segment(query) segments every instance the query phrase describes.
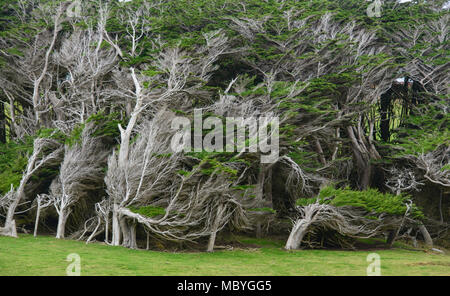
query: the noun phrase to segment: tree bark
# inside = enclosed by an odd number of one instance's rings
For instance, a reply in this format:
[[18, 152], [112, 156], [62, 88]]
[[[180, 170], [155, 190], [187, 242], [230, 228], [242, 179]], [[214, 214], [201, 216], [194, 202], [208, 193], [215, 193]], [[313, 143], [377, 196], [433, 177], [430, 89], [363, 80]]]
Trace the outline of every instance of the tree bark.
[[314, 139], [315, 148], [317, 153], [318, 153], [319, 160], [321, 163], [321, 164], [325, 166], [326, 165], [326, 161], [322, 147], [319, 140], [318, 139]]
[[59, 214], [58, 221], [57, 231], [56, 238], [61, 239], [63, 239], [65, 236], [65, 226], [68, 218], [71, 212], [71, 210], [69, 209], [63, 209], [65, 208], [61, 209]]
[[262, 236], [262, 225], [260, 224], [263, 224], [259, 221], [257, 221], [256, 224], [256, 238], [261, 238]]
[[271, 167], [267, 170], [266, 174], [267, 174], [266, 180], [264, 184], [264, 199], [269, 203], [271, 207], [273, 206], [272, 199], [272, 169]]
[[135, 220], [129, 222], [129, 227], [130, 237], [129, 248], [133, 249], [137, 249], [138, 247], [137, 248], [136, 231], [136, 227], [137, 225]]
[[0, 229], [0, 234], [7, 236], [17, 237], [16, 224], [14, 220], [15, 211], [20, 202], [25, 196], [25, 186], [31, 176], [28, 172], [34, 164], [37, 155], [33, 154], [29, 161], [27, 173], [23, 176], [18, 188], [15, 193], [15, 197], [12, 203], [9, 205], [5, 222], [5, 227], [2, 229]]
[[385, 142], [389, 142], [391, 136], [390, 135], [390, 124], [389, 109], [391, 104], [391, 100], [392, 90], [390, 89], [380, 97], [380, 129], [381, 139]]
[[125, 217], [121, 217], [119, 220], [121, 230], [123, 239], [122, 242], [122, 246], [127, 247], [129, 246], [130, 242], [130, 233], [128, 224]]
[[386, 244], [390, 247], [392, 246], [395, 240], [396, 236], [396, 232], [393, 230], [391, 231], [389, 231], [388, 236], [386, 242]]
[[6, 143], [6, 117], [4, 104], [6, 103], [0, 102], [0, 143]]
[[12, 222], [6, 223], [5, 222], [5, 227], [1, 228], [0, 229], [0, 235], [13, 237], [17, 237], [16, 227], [15, 220], [10, 221]]
[[[339, 142], [338, 142], [337, 142], [335, 146], [334, 149], [331, 159], [332, 161], [336, 160], [336, 159], [338, 155], [339, 149]], [[336, 128], [335, 137], [336, 135], [336, 140], [338, 141], [339, 137], [340, 139], [340, 128]]]
[[440, 222], [442, 225], [444, 222], [442, 208], [442, 199], [443, 191], [444, 190], [440, 189], [440, 193], [439, 206]]
[[109, 216], [105, 221], [105, 243], [107, 243], [108, 245], [109, 233]]
[[34, 233], [34, 237], [38, 236], [37, 235], [37, 232], [38, 228], [39, 220], [41, 208], [39, 204], [38, 205], [36, 215], [35, 224]]
[[284, 249], [290, 250], [299, 248], [303, 239], [303, 238], [307, 231], [309, 226], [314, 222], [322, 207], [318, 204], [312, 204], [305, 207], [304, 212], [303, 218], [296, 221], [290, 234]]
[[10, 127], [9, 137], [12, 141], [16, 135], [16, 127], [15, 112], [14, 99], [12, 95], [8, 93], [5, 89], [4, 92], [8, 98], [9, 99], [10, 117], [10, 122], [9, 129]]
[[52, 52], [55, 45], [58, 34], [60, 30], [60, 18], [63, 12], [63, 8], [61, 5], [58, 11], [55, 16], [54, 23], [54, 27], [52, 39], [49, 47], [46, 52], [44, 60], [44, 67], [39, 77], [34, 80], [32, 101], [35, 114], [35, 118], [36, 124], [40, 121], [40, 112], [39, 108], [40, 102], [40, 96], [39, 89], [42, 81], [47, 74], [50, 56]]
[[293, 228], [290, 234], [285, 247], [288, 250], [299, 249], [300, 246], [307, 229], [311, 223], [311, 220], [307, 219], [303, 219], [295, 223]]
[[[131, 68], [131, 73], [135, 87], [136, 101], [134, 108], [129, 121], [125, 129], [124, 130], [120, 124], [118, 126], [121, 136], [121, 144], [118, 157], [118, 162], [119, 168], [125, 168], [127, 164], [128, 160], [130, 143], [131, 134], [134, 127], [137, 121], [139, 115], [142, 110], [143, 99], [141, 91], [142, 90], [138, 80], [136, 76], [134, 68]], [[113, 209], [113, 221], [112, 230], [113, 234], [112, 241], [112, 245], [116, 246], [120, 245], [121, 233], [124, 235], [123, 240], [125, 245], [129, 242], [124, 242], [128, 239], [128, 232], [124, 229], [121, 230], [121, 227], [127, 227], [125, 223], [119, 217], [119, 205], [117, 200], [115, 199]]]
[[121, 237], [121, 232], [119, 220], [119, 215], [118, 210], [119, 206], [116, 204], [113, 205], [112, 224], [112, 245], [114, 246], [118, 246], [120, 245]]
[[433, 246], [433, 242], [431, 237], [425, 226], [426, 225], [420, 224], [419, 227], [419, 229], [424, 239], [426, 245], [431, 247]]
[[258, 176], [256, 192], [256, 200], [258, 201], [262, 201], [264, 196], [264, 188], [265, 172], [265, 168], [263, 164], [260, 164], [260, 166]]
[[215, 242], [216, 238], [217, 231], [220, 223], [221, 218], [222, 220], [223, 210], [223, 205], [219, 205], [217, 209], [216, 219], [215, 219], [211, 234], [209, 240], [207, 250], [207, 252], [213, 252]]
[[[99, 226], [100, 228], [101, 221], [99, 216], [97, 225], [94, 230], [89, 237], [86, 242], [87, 245], [98, 233], [97, 233]], [[100, 231], [99, 233], [101, 233]]]
[[136, 223], [134, 220], [130, 220], [124, 217], [120, 219], [120, 222], [123, 238], [122, 246], [125, 247], [133, 249], [137, 249], [136, 234]]
[[358, 141], [351, 126], [348, 126], [347, 129], [348, 134], [351, 140], [353, 153], [354, 161], [356, 165], [359, 177], [359, 186], [362, 191], [368, 188], [370, 184], [371, 172], [370, 157], [366, 148], [361, 145]]

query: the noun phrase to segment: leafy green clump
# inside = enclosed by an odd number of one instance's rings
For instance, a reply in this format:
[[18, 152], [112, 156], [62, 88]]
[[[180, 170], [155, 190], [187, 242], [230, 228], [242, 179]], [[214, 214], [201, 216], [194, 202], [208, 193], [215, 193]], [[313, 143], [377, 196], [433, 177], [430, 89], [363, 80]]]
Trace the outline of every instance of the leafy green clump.
[[245, 190], [254, 189], [255, 187], [255, 185], [245, 184], [247, 185], [238, 185], [233, 187], [233, 189], [245, 191]]
[[275, 210], [271, 208], [266, 207], [262, 208], [252, 208], [248, 209], [249, 211], [256, 212], [263, 212], [276, 213], [276, 210]]
[[[450, 114], [445, 114], [437, 108], [429, 107], [427, 110], [423, 111], [416, 115], [409, 115], [404, 124], [396, 130], [395, 148], [399, 148], [401, 149], [395, 156], [400, 157], [406, 155], [414, 155], [431, 152], [437, 148], [440, 144], [450, 144], [450, 130], [449, 126], [450, 118]], [[446, 105], [445, 101], [442, 105]]]
[[[28, 162], [29, 155], [33, 153], [33, 141], [37, 138], [43, 138], [52, 139], [62, 143], [66, 142], [67, 138], [60, 130], [51, 128], [42, 128], [37, 131], [35, 135], [27, 137], [23, 141], [17, 142], [9, 142], [5, 144], [0, 144], [0, 195], [3, 195], [11, 189], [11, 185], [15, 188], [19, 185]], [[45, 168], [40, 170], [44, 177], [55, 173], [54, 169]], [[32, 177], [36, 179], [36, 176]]]
[[[296, 204], [300, 206], [305, 206], [314, 203], [318, 200], [322, 204], [329, 204], [337, 207], [348, 206], [361, 208], [370, 213], [375, 213], [379, 214], [383, 213], [393, 215], [404, 215], [407, 209], [406, 202], [411, 198], [406, 195], [394, 195], [387, 193], [382, 193], [375, 189], [370, 189], [363, 191], [352, 190], [348, 188], [340, 189], [336, 189], [330, 186], [329, 186], [322, 189], [319, 194], [317, 199], [313, 198], [307, 199], [297, 199]], [[411, 215], [415, 218], [423, 218], [423, 214], [417, 206], [413, 204], [411, 210]]]
[[154, 217], [163, 215], [166, 213], [165, 209], [161, 207], [148, 206], [138, 207], [134, 207], [132, 206], [128, 208], [134, 213], [142, 215], [148, 217]]
[[63, 143], [66, 141], [66, 137], [60, 130], [52, 128], [43, 128], [36, 132], [36, 138], [43, 138], [52, 139], [58, 141], [58, 142]]
[[125, 125], [125, 121], [119, 119], [121, 114], [117, 113], [106, 114], [102, 111], [92, 115], [87, 119], [85, 123], [81, 123], [73, 129], [70, 135], [65, 138], [65, 144], [71, 146], [81, 141], [82, 134], [86, 124], [93, 122], [95, 126], [95, 130], [93, 134], [94, 137], [109, 137], [114, 139], [120, 135], [120, 132], [118, 128], [119, 124]]
[[93, 135], [100, 137], [100, 136], [105, 137], [105, 136], [114, 138], [119, 136], [120, 132], [117, 125], [121, 124], [123, 127], [126, 123], [124, 119], [120, 119], [120, 114], [116, 112], [109, 114], [105, 114], [102, 110], [98, 113], [90, 116], [86, 123], [93, 122], [98, 126], [98, 128]]
[[[205, 175], [212, 175], [213, 173], [224, 174], [234, 177], [237, 175], [238, 171], [233, 169], [226, 165], [229, 161], [231, 157], [231, 154], [222, 153], [214, 152], [209, 152], [204, 151], [200, 152], [191, 152], [186, 155], [188, 155], [196, 158], [202, 161], [197, 165], [201, 168], [200, 172]], [[189, 176], [186, 172], [179, 171], [182, 175]]]
[[206, 175], [210, 175], [215, 172], [228, 174], [232, 176], [238, 175], [237, 174], [237, 170], [232, 169], [221, 162], [215, 159], [211, 159], [207, 160], [207, 164], [203, 167], [206, 167], [200, 171]]
[[5, 144], [0, 144], [0, 195], [7, 193], [11, 187], [11, 183], [14, 187], [18, 186], [22, 177], [22, 174], [26, 167], [28, 159], [28, 154], [32, 153], [33, 145], [31, 139], [24, 143], [16, 143], [12, 142]]
[[307, 206], [311, 204], [313, 204], [317, 202], [317, 199], [315, 198], [301, 198], [296, 200], [296, 205], [299, 206]]

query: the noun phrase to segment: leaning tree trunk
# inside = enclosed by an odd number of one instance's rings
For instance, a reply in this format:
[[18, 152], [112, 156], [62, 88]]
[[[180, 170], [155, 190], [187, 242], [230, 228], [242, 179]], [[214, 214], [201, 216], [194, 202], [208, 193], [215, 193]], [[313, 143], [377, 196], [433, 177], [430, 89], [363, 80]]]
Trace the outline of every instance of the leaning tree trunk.
[[221, 204], [220, 204], [217, 209], [216, 219], [215, 219], [211, 234], [209, 240], [207, 250], [207, 252], [213, 252], [214, 247], [217, 233], [224, 210], [224, 206]]
[[[256, 189], [256, 196], [255, 200], [260, 203], [262, 203], [264, 196], [264, 192], [265, 182], [264, 184], [265, 178], [265, 168], [264, 164], [260, 164], [259, 172], [258, 177]], [[257, 220], [259, 221], [256, 221], [256, 237], [261, 239], [262, 235], [262, 228], [261, 221]]]
[[[8, 210], [5, 222], [5, 226], [2, 228], [0, 228], [0, 234], [6, 236], [17, 237], [16, 224], [14, 218], [15, 211], [17, 207], [19, 202], [22, 198], [20, 197], [16, 197], [12, 204], [8, 207]], [[15, 194], [17, 195], [20, 193], [18, 192]]]
[[40, 214], [42, 210], [43, 209], [48, 207], [53, 204], [53, 200], [51, 199], [49, 195], [44, 195], [46, 194], [42, 195], [38, 195], [36, 198], [37, 204], [36, 216], [35, 221], [34, 233], [33, 233], [35, 238], [37, 235], [38, 228], [39, 224]]
[[17, 237], [17, 234], [15, 220], [13, 220], [5, 224], [5, 226], [1, 228], [0, 229], [0, 235], [6, 236]]
[[38, 205], [37, 210], [35, 221], [35, 223], [34, 234], [33, 234], [35, 238], [37, 235], [37, 233], [39, 221], [41, 208], [40, 205]]
[[122, 234], [123, 239], [122, 242], [122, 246], [127, 247], [128, 247], [130, 239], [130, 235], [127, 222], [125, 217], [121, 217], [119, 221]]
[[299, 249], [300, 246], [304, 236], [305, 235], [308, 228], [311, 223], [311, 220], [306, 219], [302, 219], [297, 221], [294, 225], [286, 244], [285, 249], [290, 250], [295, 249]]
[[12, 203], [8, 207], [8, 209], [4, 227], [0, 229], [0, 235], [15, 237], [17, 237], [16, 224], [14, 218], [17, 206], [18, 206], [21, 200], [25, 198], [25, 186], [31, 176], [28, 172], [30, 171], [36, 160], [37, 155], [33, 154], [29, 161], [28, 167], [27, 171], [23, 177], [16, 192], [14, 193], [15, 197]]
[[366, 140], [363, 132], [360, 127], [357, 129], [351, 126], [347, 127], [348, 136], [350, 137], [352, 148], [354, 160], [358, 171], [359, 177], [359, 186], [361, 190], [367, 189], [370, 185], [371, 176], [372, 168], [370, 163], [372, 159], [379, 159], [380, 157], [373, 144]]
[[[35, 172], [43, 166], [48, 163], [59, 159], [61, 148], [54, 147], [57, 142], [53, 140], [38, 138], [34, 140], [33, 147], [33, 152], [29, 159], [25, 173], [23, 175], [19, 185], [15, 192], [11, 191], [13, 195], [11, 204], [9, 204], [4, 227], [0, 227], [0, 235], [17, 237], [16, 224], [14, 220], [14, 216], [17, 208], [22, 200], [25, 198], [25, 189], [26, 185]], [[53, 152], [41, 158], [44, 147], [52, 148]]]
[[319, 204], [312, 204], [307, 206], [303, 208], [304, 213], [303, 218], [298, 220], [295, 222], [292, 230], [285, 246], [285, 249], [290, 250], [294, 249], [298, 249], [300, 246], [304, 236], [307, 232], [309, 227], [316, 219], [321, 207]]
[[[408, 215], [410, 211], [411, 207], [410, 205], [407, 205], [407, 209], [401, 222], [399, 226], [396, 231], [393, 231], [390, 235], [388, 239], [388, 242], [389, 248], [392, 248], [394, 243], [400, 232], [404, 224], [405, 220]], [[397, 192], [397, 195], [399, 195], [399, 192]]]
[[137, 224], [134, 220], [129, 223], [129, 229], [130, 237], [129, 248], [133, 249], [137, 249], [138, 247], [137, 248], [136, 232], [136, 228]]
[[111, 245], [115, 246], [119, 246], [120, 245], [121, 237], [121, 231], [120, 226], [118, 208], [120, 207], [116, 204], [113, 205], [112, 222], [112, 240]]
[[101, 220], [99, 216], [98, 218], [97, 225], [87, 240], [86, 243], [87, 244], [95, 237], [100, 233], [102, 232], [100, 231], [99, 233], [98, 230], [101, 224]]
[[272, 167], [270, 167], [267, 169], [266, 176], [266, 180], [264, 183], [264, 198], [266, 201], [270, 206], [271, 207], [273, 207], [272, 194]]
[[62, 27], [60, 25], [60, 20], [63, 13], [63, 8], [61, 5], [54, 19], [54, 25], [53, 34], [50, 45], [46, 52], [44, 59], [44, 66], [39, 76], [35, 79], [33, 87], [33, 95], [32, 97], [33, 109], [35, 113], [35, 124], [39, 123], [41, 119], [40, 115], [41, 113], [39, 109], [41, 104], [40, 99], [41, 98], [40, 91], [40, 86], [43, 80], [47, 75], [49, 64], [50, 59], [57, 40], [58, 35]]
[[108, 218], [106, 219], [105, 220], [105, 243], [107, 243], [108, 245], [109, 233], [109, 218]]
[[148, 231], [146, 231], [146, 250], [149, 250], [150, 242], [150, 235]]
[[[131, 68], [131, 74], [135, 87], [136, 103], [135, 105], [129, 121], [125, 129], [119, 124], [118, 126], [121, 136], [121, 140], [118, 158], [118, 165], [120, 169], [125, 169], [127, 165], [128, 161], [131, 135], [141, 111], [142, 106], [143, 102], [142, 89], [136, 76], [134, 68]], [[120, 230], [122, 226], [126, 227], [122, 220], [119, 216], [119, 205], [115, 199], [113, 207], [112, 240], [112, 246], [119, 246], [121, 238], [121, 232], [124, 236], [129, 234], [124, 229]], [[125, 240], [125, 236], [123, 239]]]
[[0, 143], [6, 143], [6, 117], [5, 110], [3, 102], [1, 105], [0, 103]]
[[122, 246], [133, 249], [137, 249], [136, 234], [136, 223], [134, 220], [132, 221], [129, 220], [124, 217], [120, 219], [120, 224], [123, 236], [123, 239]]
[[433, 246], [433, 241], [428, 231], [424, 225], [422, 224], [420, 224], [419, 227], [419, 229], [424, 239], [426, 245], [427, 245], [431, 247]]
[[69, 209], [61, 209], [59, 214], [57, 230], [56, 238], [61, 239], [65, 237], [65, 228], [67, 220], [67, 219], [72, 211]]
[[9, 137], [12, 141], [15, 138], [16, 134], [16, 127], [15, 112], [14, 99], [10, 93], [5, 90], [3, 90], [5, 94], [8, 98], [9, 99], [10, 113], [10, 118], [9, 133]]

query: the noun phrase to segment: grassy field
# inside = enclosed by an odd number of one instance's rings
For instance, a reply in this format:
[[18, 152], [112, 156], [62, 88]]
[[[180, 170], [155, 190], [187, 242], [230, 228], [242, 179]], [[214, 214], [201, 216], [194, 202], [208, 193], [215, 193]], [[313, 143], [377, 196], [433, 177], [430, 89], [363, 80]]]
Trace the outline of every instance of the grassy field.
[[137, 250], [132, 250], [120, 247], [112, 247], [97, 243], [87, 245], [82, 242], [56, 239], [42, 236], [37, 238], [27, 235], [21, 235], [19, 239], [0, 237], [0, 275], [65, 275], [66, 267], [70, 264], [66, 260], [67, 254], [76, 253], [81, 256], [81, 275], [222, 275], [365, 275], [368, 264], [366, 260], [368, 253], [377, 252], [381, 258], [381, 275], [450, 275], [450, 255], [435, 254], [422, 251], [416, 251], [397, 248], [389, 250], [346, 251], [310, 250], [286, 251], [282, 249], [282, 242], [244, 238], [240, 238], [240, 242], [254, 246], [258, 244], [258, 248], [239, 249], [218, 251], [211, 253], [178, 253]]

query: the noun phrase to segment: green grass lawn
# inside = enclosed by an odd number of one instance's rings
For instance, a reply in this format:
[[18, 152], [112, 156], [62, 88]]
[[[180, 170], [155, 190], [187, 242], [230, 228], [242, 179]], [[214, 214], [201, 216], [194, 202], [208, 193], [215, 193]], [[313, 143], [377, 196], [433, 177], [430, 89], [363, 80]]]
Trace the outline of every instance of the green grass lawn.
[[76, 253], [81, 256], [81, 275], [88, 275], [273, 275], [365, 275], [368, 264], [366, 258], [369, 253], [376, 252], [381, 256], [381, 275], [450, 275], [450, 255], [434, 254], [422, 251], [415, 251], [397, 248], [389, 250], [353, 251], [311, 250], [286, 251], [282, 249], [283, 242], [240, 238], [241, 242], [254, 245], [258, 244], [260, 248], [217, 251], [213, 253], [177, 253], [127, 249], [122, 247], [113, 247], [97, 243], [87, 245], [82, 242], [66, 240], [59, 240], [49, 237], [42, 236], [35, 238], [29, 235], [22, 235], [18, 238], [0, 237], [0, 275], [65, 275], [66, 267], [70, 264], [66, 260], [67, 254]]

